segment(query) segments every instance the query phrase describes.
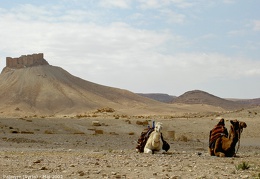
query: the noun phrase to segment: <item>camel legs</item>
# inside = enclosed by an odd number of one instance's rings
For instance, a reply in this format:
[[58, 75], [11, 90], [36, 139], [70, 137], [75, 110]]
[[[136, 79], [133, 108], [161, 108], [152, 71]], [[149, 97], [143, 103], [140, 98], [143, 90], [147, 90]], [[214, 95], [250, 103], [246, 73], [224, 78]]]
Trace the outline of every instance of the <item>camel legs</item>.
[[213, 149], [209, 147], [208, 149], [210, 156], [214, 156], [215, 154], [214, 153], [214, 149]]
[[154, 152], [152, 150], [148, 148], [144, 148], [144, 153], [152, 154]]
[[217, 139], [215, 144], [214, 151], [215, 156], [221, 157], [225, 157], [225, 153], [218, 151], [221, 150], [222, 150], [222, 142], [220, 137], [219, 139]]
[[[153, 151], [151, 149], [145, 148], [144, 149], [144, 153], [153, 154]], [[164, 150], [160, 150], [158, 151], [154, 150], [154, 153], [161, 154], [163, 154], [168, 153]]]

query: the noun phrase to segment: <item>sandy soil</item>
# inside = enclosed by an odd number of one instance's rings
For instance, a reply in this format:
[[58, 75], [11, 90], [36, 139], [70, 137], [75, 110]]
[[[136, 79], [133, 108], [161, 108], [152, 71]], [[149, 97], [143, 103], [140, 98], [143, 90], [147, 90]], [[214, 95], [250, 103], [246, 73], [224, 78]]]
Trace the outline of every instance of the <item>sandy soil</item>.
[[[94, 117], [72, 118], [67, 117], [59, 118], [0, 118], [0, 177], [5, 178], [260, 178], [260, 110], [256, 108], [256, 111], [250, 111], [246, 110], [234, 113], [223, 114], [228, 130], [230, 125], [229, 120], [236, 118], [247, 123], [248, 127], [244, 130], [242, 134], [240, 147], [236, 157], [230, 158], [221, 158], [209, 156], [207, 149], [208, 145], [208, 135], [210, 130], [218, 121], [215, 116], [206, 117], [184, 118], [169, 118], [161, 116], [157, 116], [149, 119], [128, 116], [124, 118], [115, 119], [115, 117], [107, 115]], [[163, 134], [167, 141], [171, 147], [167, 154], [150, 154], [136, 153], [135, 149], [137, 140], [140, 134], [147, 125], [139, 125], [135, 122], [149, 120], [150, 125], [153, 119], [163, 123]], [[244, 170], [235, 168], [244, 162], [248, 163], [249, 169]], [[100, 126], [93, 126], [92, 121], [99, 121]], [[168, 131], [175, 131], [175, 137], [168, 135]]]

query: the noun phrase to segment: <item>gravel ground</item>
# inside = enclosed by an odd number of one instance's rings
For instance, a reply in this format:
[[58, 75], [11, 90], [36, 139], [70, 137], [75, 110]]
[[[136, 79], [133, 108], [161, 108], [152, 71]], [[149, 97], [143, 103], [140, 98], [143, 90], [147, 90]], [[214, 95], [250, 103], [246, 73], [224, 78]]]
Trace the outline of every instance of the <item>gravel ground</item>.
[[[242, 134], [241, 143], [237, 157], [229, 158], [221, 158], [209, 156], [207, 149], [207, 139], [209, 130], [216, 124], [217, 120], [213, 120], [209, 118], [185, 119], [159, 119], [164, 124], [163, 133], [168, 143], [170, 143], [171, 147], [167, 154], [150, 154], [136, 153], [135, 148], [137, 139], [145, 126], [137, 125], [135, 121], [146, 121], [143, 119], [107, 119], [103, 118], [87, 119], [71, 119], [67, 118], [63, 119], [16, 119], [0, 118], [0, 175], [3, 178], [139, 178], [231, 178], [260, 178], [260, 140], [259, 132], [260, 122], [259, 118], [254, 118], [246, 119], [248, 126]], [[175, 130], [176, 134], [174, 139], [167, 137], [167, 131]], [[98, 121], [101, 126], [92, 126], [93, 121]], [[244, 163], [244, 171], [243, 167], [237, 168]], [[188, 140], [180, 140], [184, 138]]]

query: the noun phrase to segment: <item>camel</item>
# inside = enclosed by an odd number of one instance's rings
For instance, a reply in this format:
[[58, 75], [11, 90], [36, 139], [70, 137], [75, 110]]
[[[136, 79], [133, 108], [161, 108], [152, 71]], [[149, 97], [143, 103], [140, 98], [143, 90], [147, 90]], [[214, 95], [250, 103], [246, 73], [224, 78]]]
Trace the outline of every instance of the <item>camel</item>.
[[154, 130], [150, 135], [148, 139], [144, 148], [144, 153], [148, 153], [153, 154], [154, 152], [159, 153], [166, 153], [166, 151], [162, 149], [163, 145], [163, 143], [161, 135], [162, 123], [158, 122], [157, 122], [155, 126], [155, 129]]
[[[237, 142], [239, 142], [238, 146], [239, 148], [241, 134], [243, 130], [243, 128], [245, 128], [247, 127], [246, 123], [241, 121], [235, 120], [231, 120], [230, 122], [231, 124], [228, 136], [226, 134], [220, 133], [220, 134], [217, 139], [210, 143], [209, 150], [209, 152], [211, 156], [226, 157], [233, 157], [235, 156], [237, 151], [235, 151], [235, 149]], [[224, 128], [224, 123], [222, 123], [223, 125]], [[210, 136], [212, 132], [213, 131], [211, 131]], [[210, 138], [212, 138], [211, 135]], [[219, 124], [221, 123], [220, 121]]]

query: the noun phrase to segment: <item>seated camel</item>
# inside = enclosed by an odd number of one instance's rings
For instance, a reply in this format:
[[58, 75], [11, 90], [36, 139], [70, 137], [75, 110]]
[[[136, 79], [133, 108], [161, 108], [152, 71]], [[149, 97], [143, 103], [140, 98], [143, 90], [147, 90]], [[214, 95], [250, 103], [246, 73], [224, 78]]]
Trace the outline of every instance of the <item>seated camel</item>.
[[[151, 133], [155, 130], [155, 121], [153, 121], [152, 127], [148, 126], [148, 128], [145, 128], [142, 132], [140, 136], [137, 141], [136, 151], [142, 153], [144, 153], [144, 149], [147, 142], [149, 138]], [[161, 139], [163, 143], [162, 149], [166, 151], [167, 152], [170, 148], [170, 146], [167, 141], [165, 141], [163, 136], [161, 132]], [[162, 126], [161, 127], [162, 129]]]
[[211, 156], [226, 157], [234, 157], [236, 154], [235, 148], [238, 141], [239, 143], [241, 135], [243, 128], [247, 127], [246, 123], [241, 121], [235, 120], [231, 120], [230, 122], [231, 124], [228, 136], [226, 132], [225, 131], [224, 133], [225, 129], [224, 119], [221, 119], [217, 126], [216, 126], [210, 131], [209, 142], [209, 152]]
[[154, 130], [150, 135], [148, 139], [144, 148], [144, 153], [149, 153], [153, 154], [154, 152], [159, 153], [166, 153], [165, 149], [164, 151], [163, 148], [163, 144], [161, 131], [162, 127], [162, 123], [158, 122], [157, 122], [155, 126]]

